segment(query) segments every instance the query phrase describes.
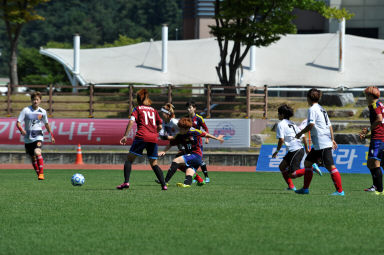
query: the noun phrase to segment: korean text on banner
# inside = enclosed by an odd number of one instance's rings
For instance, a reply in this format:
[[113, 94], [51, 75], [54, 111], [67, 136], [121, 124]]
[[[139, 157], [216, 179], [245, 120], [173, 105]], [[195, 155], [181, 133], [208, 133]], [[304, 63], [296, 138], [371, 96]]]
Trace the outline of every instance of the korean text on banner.
[[[339, 172], [344, 173], [369, 173], [366, 163], [368, 154], [368, 147], [364, 145], [338, 145], [338, 149], [333, 151], [334, 162]], [[286, 147], [282, 147], [282, 148], [275, 159], [272, 158], [272, 154], [276, 151], [276, 145], [262, 145], [260, 150], [260, 154], [258, 158], [256, 170], [259, 171], [279, 171], [279, 165], [281, 161], [287, 152]], [[304, 162], [305, 156], [304, 156], [300, 166], [304, 167]]]

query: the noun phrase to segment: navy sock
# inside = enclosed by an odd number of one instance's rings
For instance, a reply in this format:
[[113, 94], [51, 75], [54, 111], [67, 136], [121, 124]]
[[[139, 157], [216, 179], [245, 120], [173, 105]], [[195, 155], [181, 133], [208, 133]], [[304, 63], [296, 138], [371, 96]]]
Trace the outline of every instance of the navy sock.
[[152, 165], [152, 168], [155, 173], [155, 174], [163, 187], [164, 186], [166, 185], [164, 179], [163, 171], [161, 169], [158, 165], [154, 165], [153, 167]]
[[178, 163], [174, 162], [172, 162], [171, 166], [168, 171], [165, 179], [165, 182], [168, 183], [177, 170], [177, 169], [179, 165]]
[[126, 162], [125, 160], [124, 167], [124, 173], [125, 183], [129, 183], [129, 181], [131, 170], [131, 162], [127, 160]]

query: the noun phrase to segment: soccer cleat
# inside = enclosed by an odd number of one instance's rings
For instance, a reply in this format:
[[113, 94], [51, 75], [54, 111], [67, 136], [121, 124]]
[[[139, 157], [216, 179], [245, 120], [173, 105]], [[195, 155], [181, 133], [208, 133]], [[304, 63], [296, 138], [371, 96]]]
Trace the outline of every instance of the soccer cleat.
[[296, 187], [291, 188], [289, 187], [285, 189], [288, 191], [296, 191]]
[[309, 194], [309, 189], [302, 188], [298, 190], [295, 190], [295, 193], [300, 194]]
[[195, 179], [191, 182], [193, 183], [196, 183], [197, 181]]
[[210, 183], [210, 178], [208, 177], [205, 178], [205, 183]]
[[344, 191], [340, 192], [336, 191], [333, 193], [329, 195], [338, 196], [344, 196], [345, 195]]
[[166, 185], [162, 187], [162, 190], [167, 190], [168, 189], [167, 185]]
[[44, 174], [39, 174], [38, 176], [38, 180], [44, 180], [45, 178], [44, 179]]
[[204, 181], [203, 182], [199, 182], [198, 181], [197, 186], [202, 186], [206, 184], [206, 182]]
[[320, 176], [322, 176], [322, 172], [316, 163], [315, 162], [312, 166], [314, 171], [315, 172]]
[[376, 190], [376, 188], [373, 184], [371, 187], [364, 189], [364, 191], [369, 192], [375, 192]]
[[186, 188], [190, 188], [191, 186], [192, 185], [187, 185], [183, 183], [177, 183], [177, 185], [176, 183], [177, 187]]
[[129, 188], [129, 183], [122, 183], [122, 184], [116, 187], [116, 188], [120, 190], [127, 189]]

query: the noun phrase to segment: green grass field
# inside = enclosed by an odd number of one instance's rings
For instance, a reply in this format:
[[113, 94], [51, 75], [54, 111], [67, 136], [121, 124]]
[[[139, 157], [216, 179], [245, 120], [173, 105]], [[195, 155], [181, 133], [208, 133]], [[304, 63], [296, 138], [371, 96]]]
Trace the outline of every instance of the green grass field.
[[[83, 187], [73, 187], [70, 183], [70, 177], [76, 171], [66, 170], [51, 170], [47, 169], [45, 181], [38, 181], [32, 170], [0, 170], [0, 254], [269, 254], [383, 254], [383, 221], [384, 197], [365, 193], [361, 190], [371, 184], [371, 175], [342, 174], [346, 197], [335, 197], [327, 195], [335, 190], [328, 173], [322, 177], [314, 176], [310, 195], [298, 195], [285, 190], [285, 185], [279, 173], [234, 173], [210, 172], [212, 183], [202, 187], [193, 186], [189, 189], [176, 188], [175, 183], [184, 179], [182, 173], [177, 173], [174, 177], [168, 191], [161, 191], [159, 186], [154, 183], [155, 175], [148, 171], [133, 171], [131, 177], [131, 189], [122, 191], [114, 188], [122, 182], [123, 175], [122, 171], [110, 170], [80, 170], [87, 180]], [[294, 180], [297, 187], [301, 186], [303, 179]]]

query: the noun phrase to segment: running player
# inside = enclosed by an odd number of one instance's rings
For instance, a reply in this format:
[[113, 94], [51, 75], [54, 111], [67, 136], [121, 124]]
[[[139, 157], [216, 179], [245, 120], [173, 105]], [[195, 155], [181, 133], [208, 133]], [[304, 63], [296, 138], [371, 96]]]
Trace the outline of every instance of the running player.
[[[44, 137], [42, 129], [42, 123], [44, 123], [46, 129], [50, 135], [52, 144], [56, 143], [55, 142], [52, 131], [48, 122], [48, 119], [46, 111], [40, 107], [42, 96], [40, 92], [34, 92], [31, 96], [32, 105], [24, 108], [20, 113], [16, 124], [17, 128], [24, 137], [26, 153], [30, 156], [34, 170], [38, 176], [38, 180], [44, 180], [44, 161], [42, 155], [42, 149], [43, 145]], [[23, 121], [25, 124], [25, 131], [22, 126], [22, 125]]]
[[305, 168], [304, 181], [304, 188], [294, 191], [299, 194], [309, 194], [309, 188], [313, 174], [313, 169], [312, 165], [320, 160], [324, 164], [326, 169], [330, 172], [336, 191], [330, 195], [344, 196], [344, 190], [343, 192], [341, 177], [334, 163], [332, 155], [332, 149], [337, 149], [337, 144], [334, 139], [333, 130], [332, 126], [327, 113], [318, 103], [321, 96], [321, 91], [313, 88], [308, 91], [307, 96], [307, 101], [310, 106], [308, 113], [308, 123], [306, 127], [295, 136], [299, 139], [304, 134], [311, 130], [311, 137], [313, 148], [306, 157], [304, 164]]
[[[369, 109], [370, 117], [370, 128], [365, 128], [361, 130], [360, 137], [361, 139], [365, 139], [367, 137], [371, 138], [369, 149], [367, 164], [372, 176], [373, 184], [370, 188], [365, 189], [365, 191], [374, 192], [378, 195], [384, 195], [383, 191], [382, 170], [380, 164], [383, 156], [384, 144], [384, 130], [383, 117], [384, 107], [383, 103], [379, 100], [380, 92], [378, 88], [373, 86], [369, 86], [364, 91]], [[370, 136], [368, 135], [369, 131], [372, 132]]]
[[[163, 140], [170, 140], [174, 138], [177, 134], [179, 132], [178, 121], [175, 117], [175, 113], [174, 111], [175, 107], [170, 103], [165, 104], [161, 109], [161, 116], [163, 120], [162, 130], [160, 132], [160, 138]], [[178, 157], [184, 154], [185, 154], [185, 150], [181, 144], [178, 145], [178, 147], [179, 151], [175, 157], [177, 158]], [[198, 185], [203, 185], [206, 183], [205, 182], [197, 173], [194, 178], [198, 183]], [[159, 180], [156, 179], [155, 182], [159, 183]], [[179, 170], [183, 170], [185, 169], [181, 169]], [[168, 184], [167, 181], [166, 184]]]
[[162, 121], [157, 111], [151, 106], [152, 102], [149, 97], [147, 89], [142, 89], [137, 92], [137, 100], [138, 106], [134, 108], [124, 134], [120, 141], [120, 144], [125, 145], [127, 141], [129, 133], [135, 121], [137, 125], [137, 131], [128, 155], [128, 159], [124, 162], [124, 183], [116, 187], [118, 189], [128, 189], [130, 185], [129, 181], [133, 163], [137, 156], [142, 156], [143, 150], [146, 149], [148, 158], [151, 166], [161, 184], [162, 190], [167, 190], [167, 187], [164, 181], [163, 173], [159, 166], [157, 161], [158, 155], [158, 148], [157, 143], [158, 137], [158, 133], [162, 128]]
[[203, 154], [202, 149], [202, 137], [206, 137], [220, 141], [220, 143], [224, 143], [223, 134], [216, 137], [208, 133], [199, 130], [192, 127], [192, 121], [189, 117], [184, 117], [179, 120], [178, 125], [180, 131], [178, 135], [171, 140], [169, 145], [163, 151], [159, 153], [159, 156], [164, 156], [167, 151], [174, 145], [182, 144], [184, 148], [187, 148], [186, 154], [178, 157], [173, 160], [170, 168], [166, 176], [166, 183], [170, 180], [176, 171], [180, 166], [185, 168], [185, 179], [184, 183], [177, 183], [177, 186], [185, 188], [191, 187], [192, 178], [196, 170], [201, 165]]
[[[186, 103], [186, 105], [189, 117], [192, 119], [192, 127], [199, 130], [203, 128], [205, 132], [209, 132], [208, 128], [202, 116], [196, 114], [196, 108], [197, 110], [196, 104], [194, 101], [190, 101]], [[201, 169], [205, 177], [205, 182], [208, 183], [210, 182], [210, 178], [208, 177], [208, 173], [206, 164], [202, 159], [201, 165]], [[209, 138], [205, 137], [205, 144], [209, 144]]]
[[[280, 121], [277, 125], [276, 133], [276, 137], [278, 140], [278, 145], [276, 151], [273, 153], [272, 158], [275, 158], [285, 142], [288, 152], [284, 157], [279, 166], [279, 167], [284, 179], [288, 185], [287, 190], [297, 190], [291, 180], [304, 175], [305, 169], [300, 169], [300, 164], [302, 159], [304, 155], [304, 149], [308, 154], [309, 152], [305, 135], [301, 137], [304, 144], [304, 148], [301, 142], [300, 139], [295, 138], [296, 134], [300, 132], [300, 130], [295, 123], [289, 120], [293, 115], [293, 109], [286, 104], [282, 104], [278, 109], [278, 117]], [[321, 171], [315, 171], [320, 175], [321, 175]]]

